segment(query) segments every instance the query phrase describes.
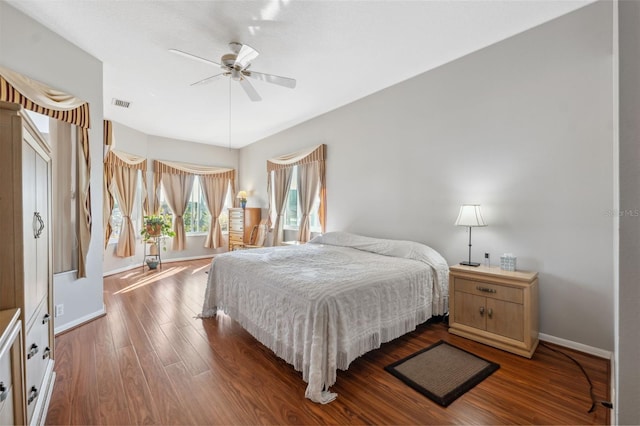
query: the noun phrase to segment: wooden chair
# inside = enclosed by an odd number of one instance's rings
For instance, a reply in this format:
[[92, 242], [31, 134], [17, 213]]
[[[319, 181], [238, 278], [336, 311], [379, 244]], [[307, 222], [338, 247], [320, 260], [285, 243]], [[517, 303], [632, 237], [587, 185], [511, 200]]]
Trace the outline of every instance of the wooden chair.
[[262, 219], [259, 224], [254, 226], [250, 235], [249, 243], [244, 245], [245, 248], [259, 248], [264, 247], [264, 245], [267, 233], [267, 219]]

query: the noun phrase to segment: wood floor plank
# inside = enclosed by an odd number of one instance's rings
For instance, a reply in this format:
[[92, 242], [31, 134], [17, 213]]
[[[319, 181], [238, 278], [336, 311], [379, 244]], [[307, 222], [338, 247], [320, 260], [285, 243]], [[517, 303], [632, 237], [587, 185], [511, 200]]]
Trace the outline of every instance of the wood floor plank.
[[[46, 425], [57, 424], [70, 424], [71, 418], [71, 409], [74, 392], [72, 378], [74, 367], [72, 360], [72, 352], [74, 347], [70, 341], [74, 336], [70, 333], [55, 338], [55, 366], [56, 378], [49, 406]], [[48, 422], [53, 419], [53, 423]]]
[[[581, 371], [572, 361], [544, 346], [539, 347], [531, 360], [450, 334], [445, 324], [420, 325], [416, 330], [385, 344], [355, 360], [346, 371], [338, 371], [336, 384], [331, 388], [339, 397], [328, 405], [316, 404], [303, 397], [306, 386], [301, 374], [276, 356], [226, 315], [204, 320], [194, 318], [201, 308], [205, 291], [209, 258], [194, 261], [166, 264], [157, 272], [139, 269], [105, 278], [106, 316], [56, 337], [56, 381], [46, 423], [52, 424], [296, 424], [609, 424], [610, 412], [600, 405], [592, 413], [586, 413], [590, 406], [589, 387]], [[499, 364], [500, 369], [444, 409], [384, 370], [385, 366], [439, 341], [443, 340]], [[589, 374], [597, 400], [609, 400], [610, 365], [608, 360], [561, 348], [579, 362]]]
[[146, 306], [138, 312], [139, 321], [144, 325], [145, 331], [153, 346], [158, 357], [164, 366], [166, 366], [180, 361], [181, 360], [170, 341], [163, 332], [159, 325], [156, 321], [152, 312]]
[[169, 379], [162, 363], [154, 352], [148, 352], [140, 356], [140, 363], [148, 384], [151, 396], [157, 408], [160, 424], [169, 424], [173, 423], [186, 424], [196, 424], [189, 411], [185, 411], [179, 402], [175, 390], [172, 386], [167, 386]]
[[134, 349], [130, 346], [117, 349], [120, 373], [123, 381], [124, 389], [127, 399], [129, 411], [129, 415], [133, 423], [138, 424], [159, 424], [159, 417], [145, 378]]
[[94, 424], [99, 423], [99, 418], [98, 411], [92, 408], [98, 406], [98, 390], [95, 386], [97, 372], [95, 360], [95, 351], [93, 338], [95, 334], [96, 325], [95, 322], [91, 322], [74, 334], [73, 342], [74, 346], [82, 344], [86, 345], [86, 350], [74, 352], [72, 358], [74, 366], [74, 371], [85, 371], [85, 374], [73, 374], [73, 385], [74, 395], [72, 399], [71, 414], [70, 424], [81, 425]]
[[227, 418], [216, 415], [213, 407], [220, 407], [220, 404], [216, 404], [212, 401], [204, 401], [199, 396], [200, 387], [194, 386], [194, 379], [188, 372], [182, 361], [165, 367], [165, 369], [172, 385], [176, 391], [180, 403], [184, 411], [188, 411], [194, 419], [196, 424], [200, 425], [215, 424], [234, 424]]
[[195, 376], [209, 370], [209, 367], [198, 352], [180, 332], [177, 327], [172, 324], [163, 324], [160, 327], [168, 340], [172, 345], [174, 349], [178, 354], [190, 375]]
[[124, 414], [120, 414], [114, 418], [114, 413], [126, 413], [128, 423], [128, 403], [124, 390], [124, 386], [118, 363], [117, 352], [111, 339], [111, 345], [106, 337], [111, 335], [108, 321], [96, 321], [97, 330], [95, 348], [96, 382], [99, 405], [99, 414], [102, 421], [108, 423], [122, 419]]

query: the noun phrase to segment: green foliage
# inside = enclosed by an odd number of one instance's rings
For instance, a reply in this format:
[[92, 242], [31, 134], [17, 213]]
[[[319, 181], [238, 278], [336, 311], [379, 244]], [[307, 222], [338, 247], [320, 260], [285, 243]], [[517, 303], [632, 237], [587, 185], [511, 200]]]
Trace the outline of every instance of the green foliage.
[[147, 241], [153, 237], [154, 229], [160, 228], [160, 235], [163, 236], [174, 237], [175, 233], [172, 229], [172, 223], [171, 218], [167, 215], [152, 215], [148, 216], [144, 216], [144, 226], [140, 232], [141, 235], [144, 241]]

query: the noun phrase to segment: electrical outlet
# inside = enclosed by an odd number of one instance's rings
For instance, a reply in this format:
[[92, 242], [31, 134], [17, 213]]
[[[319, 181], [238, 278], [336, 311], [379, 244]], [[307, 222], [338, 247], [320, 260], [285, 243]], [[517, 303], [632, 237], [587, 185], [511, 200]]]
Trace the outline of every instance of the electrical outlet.
[[55, 306], [55, 316], [58, 317], [64, 315], [64, 306], [63, 304], [59, 304]]

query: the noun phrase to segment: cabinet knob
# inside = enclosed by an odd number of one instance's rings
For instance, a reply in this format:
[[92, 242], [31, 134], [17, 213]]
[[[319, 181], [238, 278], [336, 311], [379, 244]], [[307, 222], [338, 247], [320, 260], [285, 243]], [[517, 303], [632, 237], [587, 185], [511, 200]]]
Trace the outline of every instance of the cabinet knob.
[[491, 320], [493, 313], [493, 309], [491, 308], [489, 308], [488, 313], [488, 318], [490, 318]]
[[29, 393], [28, 401], [28, 405], [30, 404], [37, 398], [39, 393], [38, 389], [34, 386], [32, 386]]
[[30, 359], [37, 354], [39, 350], [38, 346], [34, 343], [31, 346], [27, 355], [27, 359]]
[[7, 388], [2, 381], [1, 383], [0, 381], [0, 402], [4, 401], [7, 397], [9, 392]]
[[481, 316], [483, 316], [485, 312], [485, 310], [484, 306], [481, 306], [479, 310]]

